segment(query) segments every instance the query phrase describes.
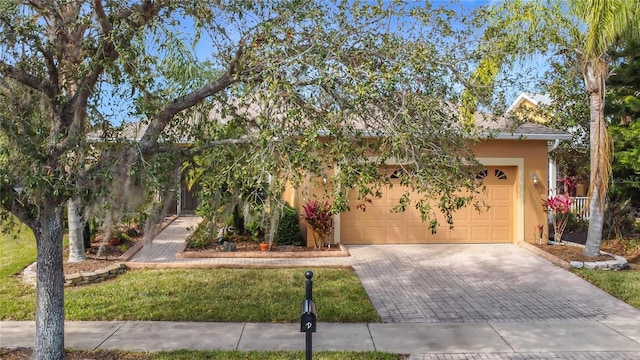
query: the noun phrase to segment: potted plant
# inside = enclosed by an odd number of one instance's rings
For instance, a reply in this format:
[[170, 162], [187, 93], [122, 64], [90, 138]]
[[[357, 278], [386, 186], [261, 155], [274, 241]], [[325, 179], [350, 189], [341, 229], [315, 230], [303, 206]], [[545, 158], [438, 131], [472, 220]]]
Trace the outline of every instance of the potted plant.
[[264, 235], [264, 231], [261, 226], [261, 225], [257, 220], [246, 225], [246, 229], [251, 235], [255, 239], [259, 241], [260, 250], [263, 252], [270, 250], [270, 243], [265, 240]]
[[326, 201], [321, 203], [316, 200], [310, 199], [302, 206], [305, 212], [304, 219], [314, 232], [314, 243], [316, 248], [320, 248], [324, 244], [325, 240], [332, 230], [332, 213], [330, 204]]

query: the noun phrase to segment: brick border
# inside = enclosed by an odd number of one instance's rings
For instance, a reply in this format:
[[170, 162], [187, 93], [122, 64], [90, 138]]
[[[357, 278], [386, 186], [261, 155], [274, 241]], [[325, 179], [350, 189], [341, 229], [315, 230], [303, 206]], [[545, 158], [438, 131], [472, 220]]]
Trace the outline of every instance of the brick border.
[[[611, 256], [617, 260], [603, 261], [595, 261], [591, 262], [573, 261], [570, 263], [563, 260], [531, 244], [524, 242], [517, 244], [520, 246], [528, 250], [560, 267], [568, 270], [572, 268], [584, 268], [594, 270], [598, 269], [607, 270], [617, 270], [624, 269], [628, 264], [627, 260], [623, 257], [605, 252], [601, 253]], [[585, 247], [582, 245], [569, 242], [565, 242], [566, 246]]]
[[348, 250], [342, 244], [338, 244], [340, 250], [334, 251], [317, 251], [285, 252], [273, 251], [262, 252], [258, 251], [244, 252], [229, 252], [207, 251], [183, 251], [176, 253], [176, 258], [181, 259], [214, 258], [313, 258], [336, 257], [346, 257], [350, 256]]

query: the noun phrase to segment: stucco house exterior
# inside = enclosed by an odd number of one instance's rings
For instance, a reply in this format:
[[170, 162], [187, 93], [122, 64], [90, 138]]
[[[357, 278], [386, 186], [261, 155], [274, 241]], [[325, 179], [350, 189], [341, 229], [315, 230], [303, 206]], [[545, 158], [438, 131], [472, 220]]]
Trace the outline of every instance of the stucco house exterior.
[[[514, 130], [506, 125], [507, 120], [497, 121], [476, 116], [476, 125], [487, 132], [486, 138], [470, 146], [476, 157], [486, 168], [475, 177], [483, 182], [487, 190], [482, 196], [489, 209], [480, 213], [472, 207], [462, 209], [454, 215], [453, 229], [441, 218], [436, 233], [432, 234], [428, 223], [422, 222], [420, 214], [415, 208], [409, 207], [405, 212], [397, 213], [391, 212], [406, 189], [397, 183], [391, 188], [383, 189], [381, 198], [373, 198], [366, 211], [356, 210], [356, 193], [351, 194], [350, 210], [333, 216], [333, 231], [330, 242], [345, 244], [406, 244], [439, 243], [499, 243], [538, 242], [536, 230], [540, 224], [547, 234], [547, 214], [542, 205], [542, 201], [547, 198], [550, 185], [548, 180], [549, 152], [558, 141], [571, 140], [571, 135], [550, 128], [538, 123], [525, 123]], [[309, 182], [297, 188], [288, 188], [282, 197], [302, 214], [302, 207], [312, 194], [324, 191], [311, 188], [316, 182]], [[178, 215], [191, 213], [197, 208], [197, 201], [194, 196], [198, 184], [189, 189], [182, 183], [179, 197], [172, 207]], [[128, 139], [137, 140], [145, 129], [145, 124], [128, 124], [125, 133]], [[395, 163], [385, 163], [386, 171], [391, 172], [403, 164]], [[312, 236], [306, 236], [308, 245], [313, 246]], [[302, 222], [302, 233], [307, 234], [306, 224]]]
[[[549, 183], [547, 179], [549, 143], [571, 139], [570, 135], [539, 124], [527, 123], [514, 130], [506, 130], [506, 126], [492, 123], [493, 130], [498, 132], [472, 146], [475, 155], [481, 163], [485, 165], [485, 170], [477, 175], [477, 179], [483, 181], [487, 189], [483, 199], [489, 206], [488, 211], [478, 212], [470, 206], [455, 213], [452, 230], [442, 218], [436, 233], [432, 234], [428, 224], [421, 221], [420, 213], [415, 208], [408, 208], [405, 212], [395, 213], [389, 211], [397, 204], [400, 197], [406, 189], [398, 184], [382, 190], [383, 198], [374, 198], [364, 212], [356, 209], [352, 201], [349, 211], [334, 215], [331, 243], [352, 244], [417, 244], [440, 243], [499, 243], [538, 242], [539, 238], [536, 234], [537, 226], [542, 225], [547, 234], [547, 214], [542, 205], [542, 200], [547, 198]], [[315, 191], [304, 187], [285, 192], [285, 199], [302, 214], [302, 206]], [[309, 246], [314, 244], [310, 233], [306, 238]], [[387, 167], [394, 167], [400, 164], [387, 163]], [[355, 202], [355, 191], [351, 199]]]

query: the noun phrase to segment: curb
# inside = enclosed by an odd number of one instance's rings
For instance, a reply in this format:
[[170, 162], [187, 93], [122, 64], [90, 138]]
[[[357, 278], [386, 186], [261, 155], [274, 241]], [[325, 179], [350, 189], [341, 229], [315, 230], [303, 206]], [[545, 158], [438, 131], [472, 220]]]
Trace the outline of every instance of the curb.
[[545, 259], [549, 261], [555, 265], [565, 269], [570, 270], [572, 266], [567, 262], [537, 247], [526, 242], [522, 242], [517, 245]]

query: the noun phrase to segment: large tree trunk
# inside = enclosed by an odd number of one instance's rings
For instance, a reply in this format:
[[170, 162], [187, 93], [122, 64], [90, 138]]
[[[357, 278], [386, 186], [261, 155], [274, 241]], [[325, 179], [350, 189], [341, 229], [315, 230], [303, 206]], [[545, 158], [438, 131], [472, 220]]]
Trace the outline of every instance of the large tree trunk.
[[590, 202], [590, 215], [588, 231], [584, 252], [585, 256], [594, 257], [599, 255], [602, 238], [606, 200], [611, 166], [610, 151], [610, 141], [604, 116], [604, 101], [605, 81], [608, 75], [608, 67], [604, 59], [600, 58], [586, 62], [584, 73], [585, 88], [589, 96], [590, 122], [590, 165], [591, 169]]
[[87, 259], [85, 250], [84, 227], [84, 222], [81, 215], [81, 207], [80, 202], [77, 198], [73, 198], [67, 201], [68, 219], [69, 241], [69, 255], [68, 262], [81, 262]]
[[37, 274], [36, 297], [36, 328], [34, 354], [34, 360], [54, 360], [63, 359], [64, 355], [64, 284], [62, 238], [63, 229], [62, 206], [53, 207], [45, 206], [41, 211], [38, 222], [33, 225], [32, 229], [35, 235], [37, 246]]

